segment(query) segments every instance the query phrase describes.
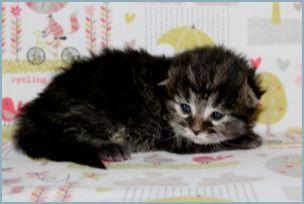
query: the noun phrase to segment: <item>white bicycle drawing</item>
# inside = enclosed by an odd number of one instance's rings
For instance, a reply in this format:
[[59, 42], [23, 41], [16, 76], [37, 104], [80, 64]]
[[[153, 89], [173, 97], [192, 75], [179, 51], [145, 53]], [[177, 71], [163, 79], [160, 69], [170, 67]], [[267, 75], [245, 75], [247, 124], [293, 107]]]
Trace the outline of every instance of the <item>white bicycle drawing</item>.
[[40, 31], [35, 31], [34, 34], [36, 38], [36, 43], [34, 47], [30, 48], [27, 52], [27, 59], [31, 64], [38, 65], [42, 64], [46, 59], [46, 51], [55, 57], [57, 57], [59, 49], [63, 49], [62, 50], [60, 54], [61, 56], [61, 60], [66, 63], [70, 63], [74, 60], [78, 60], [80, 55], [79, 52], [76, 48], [72, 47], [64, 47], [61, 41], [67, 39], [65, 38], [56, 39], [52, 41], [47, 41], [43, 40], [44, 36], [44, 33]]

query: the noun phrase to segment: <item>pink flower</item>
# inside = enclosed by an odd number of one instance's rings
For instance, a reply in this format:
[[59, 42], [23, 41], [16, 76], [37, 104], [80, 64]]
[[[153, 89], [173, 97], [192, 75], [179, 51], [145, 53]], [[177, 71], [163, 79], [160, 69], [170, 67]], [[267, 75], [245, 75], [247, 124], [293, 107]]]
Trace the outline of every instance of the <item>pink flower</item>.
[[94, 13], [95, 9], [92, 5], [91, 6], [87, 6], [85, 9], [85, 12], [90, 15], [92, 15]]
[[11, 13], [15, 16], [19, 16], [20, 12], [21, 12], [21, 8], [17, 5], [18, 6], [12, 6], [11, 9]]

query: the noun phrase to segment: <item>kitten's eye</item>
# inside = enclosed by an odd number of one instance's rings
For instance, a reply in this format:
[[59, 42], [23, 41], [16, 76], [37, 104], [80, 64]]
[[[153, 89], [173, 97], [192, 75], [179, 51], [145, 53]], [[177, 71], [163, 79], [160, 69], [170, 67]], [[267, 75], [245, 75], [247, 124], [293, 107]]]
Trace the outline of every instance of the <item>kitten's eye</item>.
[[216, 111], [215, 111], [211, 113], [211, 117], [212, 119], [217, 121], [223, 118], [224, 116], [224, 114], [220, 112]]
[[187, 114], [191, 113], [191, 107], [189, 105], [185, 104], [180, 104], [182, 111]]

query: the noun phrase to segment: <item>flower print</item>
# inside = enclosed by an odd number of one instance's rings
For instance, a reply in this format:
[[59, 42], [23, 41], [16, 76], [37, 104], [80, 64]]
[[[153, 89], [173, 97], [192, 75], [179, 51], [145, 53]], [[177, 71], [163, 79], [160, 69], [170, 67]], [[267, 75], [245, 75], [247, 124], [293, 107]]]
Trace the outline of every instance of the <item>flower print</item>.
[[11, 9], [11, 13], [14, 14], [12, 15], [16, 17], [17, 15], [18, 17], [21, 11], [21, 9], [18, 5], [16, 6], [12, 6]]

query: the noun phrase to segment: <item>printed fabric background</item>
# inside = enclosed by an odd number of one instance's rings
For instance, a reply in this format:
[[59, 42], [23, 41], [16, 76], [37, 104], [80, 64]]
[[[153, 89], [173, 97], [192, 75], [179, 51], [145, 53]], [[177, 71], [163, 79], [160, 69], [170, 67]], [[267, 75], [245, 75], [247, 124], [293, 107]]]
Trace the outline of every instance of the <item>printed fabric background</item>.
[[[302, 153], [302, 115], [302, 4], [298, 2], [280, 2], [256, 3], [229, 2], [145, 3], [49, 2], [2, 2], [2, 164], [2, 201], [9, 201], [235, 201], [301, 201]], [[109, 170], [102, 170], [80, 166], [67, 162], [59, 163], [43, 160], [33, 160], [15, 151], [11, 142], [11, 133], [14, 128], [14, 122], [20, 108], [42, 91], [59, 68], [67, 67], [71, 60], [97, 53], [103, 48], [108, 47], [122, 48], [126, 47], [147, 49], [150, 53], [170, 55], [196, 46], [213, 45], [223, 45], [247, 56], [249, 62], [262, 76], [262, 84], [267, 90], [260, 103], [265, 110], [259, 117], [256, 129], [264, 138], [264, 146], [258, 149], [247, 151], [225, 151], [212, 154], [178, 155], [160, 152], [134, 154], [131, 160], [119, 163], [108, 163]]]

